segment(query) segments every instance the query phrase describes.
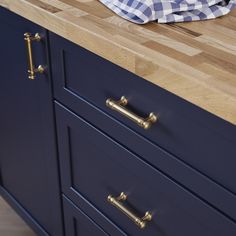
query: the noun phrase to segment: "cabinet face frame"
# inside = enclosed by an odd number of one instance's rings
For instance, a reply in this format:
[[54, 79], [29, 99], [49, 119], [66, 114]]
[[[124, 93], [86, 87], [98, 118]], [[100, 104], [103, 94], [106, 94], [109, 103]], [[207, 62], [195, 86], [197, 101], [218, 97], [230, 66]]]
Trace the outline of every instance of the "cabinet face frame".
[[0, 153], [0, 170], [1, 174], [0, 193], [33, 229], [37, 234], [46, 236], [50, 235], [63, 236], [63, 230], [60, 190], [55, 136], [56, 138], [51, 82], [51, 78], [49, 72], [36, 76], [35, 80], [29, 80], [28, 75], [28, 65], [27, 50], [24, 39], [24, 35], [27, 31], [33, 34], [38, 33], [42, 36], [41, 42], [36, 42], [32, 43], [33, 58], [36, 65], [40, 64], [49, 65], [48, 40], [48, 32], [43, 28], [5, 9], [0, 7], [0, 30], [5, 33], [0, 39], [0, 62], [2, 66], [1, 70], [0, 85], [0, 131], [0, 144], [1, 148]]

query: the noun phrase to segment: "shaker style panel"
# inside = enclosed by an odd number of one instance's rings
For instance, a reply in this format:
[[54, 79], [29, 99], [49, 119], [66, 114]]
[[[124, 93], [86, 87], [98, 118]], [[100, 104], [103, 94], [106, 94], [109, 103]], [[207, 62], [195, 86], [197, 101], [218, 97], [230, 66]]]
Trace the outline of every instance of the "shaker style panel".
[[61, 168], [62, 184], [63, 193], [67, 196], [77, 205], [81, 204], [81, 199], [85, 199], [125, 232], [131, 236], [151, 236], [157, 235], [164, 236], [185, 235], [200, 236], [198, 235], [210, 236], [225, 235], [232, 236], [236, 234], [236, 225], [227, 218], [173, 181], [151, 166], [143, 161], [139, 157], [116, 142], [96, 128], [58, 103], [55, 104], [56, 108], [60, 164]]
[[[50, 39], [52, 43], [51, 50], [53, 60], [52, 65], [52, 71], [54, 83], [54, 92], [56, 99], [80, 115], [81, 109], [79, 105], [79, 99], [83, 99], [87, 101], [93, 106], [99, 109], [110, 117], [129, 129], [145, 138], [154, 145], [159, 146], [175, 156], [179, 161], [197, 171], [209, 179], [215, 182], [231, 194], [235, 196], [236, 190], [236, 181], [231, 180], [236, 177], [235, 167], [236, 165], [236, 151], [235, 147], [236, 137], [236, 130], [234, 126], [158, 87], [96, 55], [52, 33], [50, 33]], [[149, 115], [153, 113], [157, 118]], [[121, 99], [123, 95], [126, 99]]]
[[39, 235], [50, 236], [63, 236], [58, 173], [55, 138], [53, 107], [50, 80], [47, 74], [42, 74], [36, 73], [35, 80], [29, 79], [28, 52], [24, 38], [24, 34], [28, 32], [33, 34], [38, 33], [42, 36], [42, 40], [32, 42], [32, 54], [36, 68], [39, 64], [48, 65], [47, 56], [47, 34], [46, 30], [0, 7], [0, 29], [2, 33], [0, 39], [0, 61], [1, 65], [0, 86], [0, 194], [4, 196], [18, 212], [31, 226]]

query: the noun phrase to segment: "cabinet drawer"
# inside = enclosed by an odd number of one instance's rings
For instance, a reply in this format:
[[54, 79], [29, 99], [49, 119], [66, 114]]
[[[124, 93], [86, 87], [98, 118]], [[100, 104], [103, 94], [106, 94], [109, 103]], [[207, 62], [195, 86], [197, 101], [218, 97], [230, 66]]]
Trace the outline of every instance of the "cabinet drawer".
[[[64, 219], [66, 236], [110, 236], [108, 235], [117, 236], [124, 236], [127, 234], [122, 233], [117, 227], [113, 225], [109, 222], [106, 219], [99, 215], [99, 213], [96, 215], [100, 218], [104, 219], [97, 219], [99, 218], [92, 219], [84, 212], [79, 208], [72, 203], [66, 196], [63, 196], [63, 197]], [[105, 227], [106, 229], [103, 228], [94, 221], [101, 221]], [[93, 207], [89, 206], [87, 207], [91, 208]]]
[[[232, 181], [236, 176], [235, 168], [236, 164], [236, 150], [235, 146], [236, 140], [236, 127], [187, 102], [121, 68], [70, 42], [51, 33], [53, 63], [52, 61], [52, 70], [54, 82], [54, 89], [55, 97], [61, 102], [77, 113], [81, 113], [81, 108], [78, 104], [79, 98], [83, 98], [107, 114], [111, 117], [138, 134], [145, 138], [153, 144], [161, 147], [171, 153], [179, 160], [225, 188], [234, 195], [236, 192], [236, 181]], [[150, 112], [154, 112], [158, 116], [158, 120], [150, 129], [145, 130], [119, 113], [106, 106], [106, 99], [111, 98], [118, 101], [123, 94], [128, 100], [128, 109], [142, 117], [147, 117]]]
[[[195, 236], [203, 235], [212, 236], [223, 235], [232, 236], [236, 234], [235, 224], [219, 212], [202, 201], [148, 164], [143, 161], [137, 156], [123, 147], [79, 117], [64, 108], [60, 105], [56, 103], [56, 109], [61, 172], [62, 174], [62, 185], [63, 191], [75, 204], [80, 204], [81, 198], [85, 198], [125, 232], [129, 235], [140, 236], [138, 235], [149, 236], [153, 235], [178, 236], [188, 235]], [[128, 196], [127, 200], [121, 203], [130, 211], [141, 218], [146, 211], [150, 211], [153, 216], [151, 222], [148, 222], [146, 228], [142, 230], [131, 220], [117, 208], [108, 202], [108, 196], [112, 195], [116, 198], [122, 191]]]

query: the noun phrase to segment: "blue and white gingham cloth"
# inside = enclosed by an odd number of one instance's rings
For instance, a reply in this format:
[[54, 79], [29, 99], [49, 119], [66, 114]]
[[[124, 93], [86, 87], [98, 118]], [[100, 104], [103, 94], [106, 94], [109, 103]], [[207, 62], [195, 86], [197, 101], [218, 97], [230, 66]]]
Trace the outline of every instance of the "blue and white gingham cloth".
[[236, 7], [236, 0], [99, 0], [109, 8], [122, 17], [133, 22], [140, 24], [144, 24], [151, 21], [156, 21], [159, 23], [182, 22], [187, 21], [191, 21], [206, 20], [211, 19], [222, 16], [227, 14]]

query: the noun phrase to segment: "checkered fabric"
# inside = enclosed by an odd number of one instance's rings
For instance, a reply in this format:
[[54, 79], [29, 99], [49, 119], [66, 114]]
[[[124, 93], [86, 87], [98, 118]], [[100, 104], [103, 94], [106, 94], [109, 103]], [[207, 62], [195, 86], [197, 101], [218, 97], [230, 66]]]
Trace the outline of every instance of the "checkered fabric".
[[180, 22], [189, 21], [208, 20], [228, 14], [232, 9], [236, 7], [236, 0], [99, 0], [109, 8], [122, 17], [135, 23], [144, 24], [150, 21], [156, 21], [160, 23]]

